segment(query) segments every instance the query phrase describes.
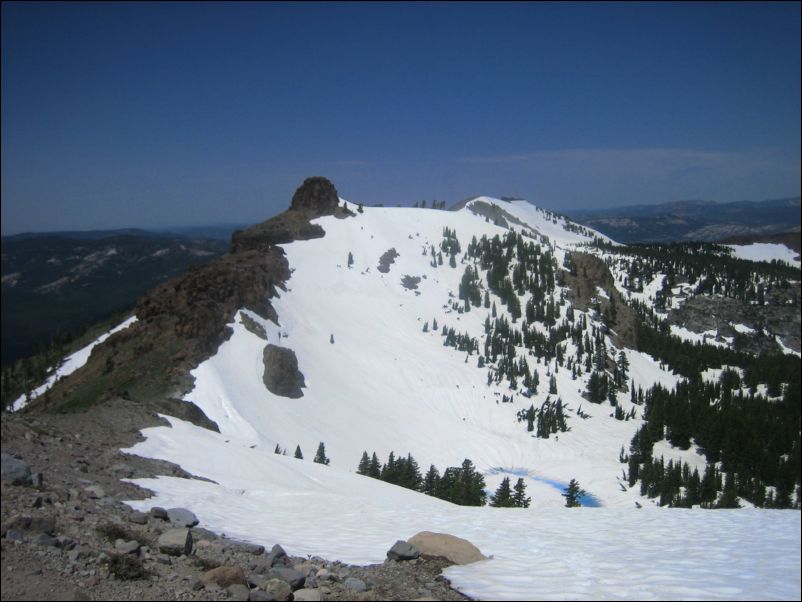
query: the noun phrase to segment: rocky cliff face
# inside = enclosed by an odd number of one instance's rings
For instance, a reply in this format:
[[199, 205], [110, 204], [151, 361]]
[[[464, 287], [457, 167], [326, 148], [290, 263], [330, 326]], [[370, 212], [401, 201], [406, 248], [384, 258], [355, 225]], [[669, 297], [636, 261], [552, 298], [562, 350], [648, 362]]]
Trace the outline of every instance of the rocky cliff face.
[[[275, 323], [277, 317], [270, 301], [290, 276], [289, 264], [279, 244], [325, 236], [323, 228], [309, 220], [325, 215], [344, 217], [350, 213], [340, 207], [336, 188], [325, 177], [309, 178], [297, 189], [287, 211], [260, 224], [234, 234], [230, 253], [207, 264], [193, 268], [183, 275], [159, 286], [147, 293], [136, 306], [137, 323], [125, 332], [111, 337], [106, 344], [98, 345], [88, 363], [51, 390], [44, 405], [56, 409], [76, 409], [90, 406], [112, 395], [134, 399], [165, 400], [181, 396], [192, 387], [189, 371], [214, 353], [230, 335], [229, 325], [239, 308], [246, 307]], [[289, 396], [299, 396], [300, 388], [296, 385]]]

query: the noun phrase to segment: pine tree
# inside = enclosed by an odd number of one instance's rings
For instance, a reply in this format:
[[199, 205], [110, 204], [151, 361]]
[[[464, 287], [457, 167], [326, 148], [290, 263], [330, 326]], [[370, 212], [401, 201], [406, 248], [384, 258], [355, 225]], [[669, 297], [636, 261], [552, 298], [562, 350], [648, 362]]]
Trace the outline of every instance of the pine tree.
[[349, 268], [353, 265], [354, 261], [353, 253], [349, 252], [348, 255], [347, 265]]
[[327, 458], [325, 452], [325, 447], [323, 442], [320, 442], [315, 456], [313, 460], [316, 463], [327, 465], [330, 463], [330, 459]]
[[581, 507], [581, 498], [585, 496], [586, 492], [580, 488], [578, 483], [575, 479], [571, 479], [568, 486], [562, 496], [566, 498], [566, 502], [565, 507]]
[[370, 467], [370, 460], [366, 451], [363, 451], [362, 457], [358, 465], [357, 474], [362, 475], [368, 476]]
[[301, 450], [300, 445], [297, 445], [294, 456], [297, 459], [303, 459], [303, 455]]
[[274, 453], [280, 455], [286, 455], [286, 450], [283, 450], [278, 443], [277, 443], [274, 449]]
[[511, 490], [509, 477], [504, 477], [504, 478], [492, 497], [491, 496], [490, 506], [497, 507], [513, 507], [514, 503]]
[[549, 387], [549, 394], [557, 394], [557, 388], [556, 377], [552, 374], [550, 378]]
[[421, 490], [424, 493], [428, 495], [435, 496], [437, 492], [440, 479], [440, 474], [436, 467], [432, 464], [427, 472], [426, 476], [424, 478]]
[[531, 498], [525, 495], [526, 486], [523, 478], [518, 478], [518, 479], [514, 488], [513, 501], [515, 507], [529, 508], [531, 500]]
[[373, 478], [380, 479], [381, 477], [381, 466], [377, 454], [374, 451], [370, 461], [369, 468], [367, 475]]

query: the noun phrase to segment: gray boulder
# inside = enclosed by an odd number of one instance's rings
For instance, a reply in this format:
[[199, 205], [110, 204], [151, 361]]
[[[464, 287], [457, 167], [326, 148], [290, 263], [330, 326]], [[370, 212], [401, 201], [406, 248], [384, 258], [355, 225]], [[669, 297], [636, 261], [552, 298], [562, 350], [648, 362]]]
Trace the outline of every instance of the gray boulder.
[[285, 565], [288, 561], [288, 557], [285, 551], [279, 544], [275, 544], [272, 548], [270, 552], [267, 556], [268, 564], [272, 567], [278, 565]]
[[296, 570], [288, 568], [274, 568], [269, 571], [268, 576], [270, 578], [280, 579], [289, 584], [293, 591], [297, 590], [303, 587], [305, 582], [306, 576], [300, 572]]
[[360, 579], [352, 577], [348, 577], [344, 582], [344, 587], [349, 590], [356, 592], [364, 592], [368, 590], [367, 586], [364, 581]]
[[9, 482], [13, 485], [20, 485], [28, 483], [31, 473], [30, 467], [22, 460], [15, 458], [3, 452], [0, 456], [0, 471], [3, 481]]
[[391, 560], [402, 561], [412, 560], [418, 558], [421, 552], [417, 547], [405, 541], [398, 540], [387, 553], [387, 558]]
[[129, 522], [136, 524], [143, 525], [147, 524], [148, 520], [148, 514], [141, 512], [137, 511], [133, 511], [129, 516]]
[[167, 510], [167, 514], [172, 526], [175, 528], [193, 527], [199, 523], [199, 521], [195, 515], [190, 511], [184, 508], [172, 508]]
[[271, 578], [261, 585], [261, 589], [267, 594], [268, 599], [283, 602], [289, 600], [292, 593], [292, 590], [290, 586], [286, 581], [276, 578]]
[[248, 587], [244, 585], [240, 584], [233, 584], [226, 588], [230, 600], [242, 601], [247, 602], [250, 598], [250, 591]]
[[188, 555], [191, 553], [193, 540], [189, 528], [181, 528], [177, 529], [169, 529], [158, 538], [158, 548], [161, 553], [173, 556]]
[[134, 540], [125, 541], [120, 539], [116, 541], [115, 546], [115, 550], [123, 554], [137, 554], [140, 548], [140, 544], [138, 541]]
[[320, 589], [301, 589], [294, 592], [293, 596], [294, 602], [319, 602], [321, 599]]

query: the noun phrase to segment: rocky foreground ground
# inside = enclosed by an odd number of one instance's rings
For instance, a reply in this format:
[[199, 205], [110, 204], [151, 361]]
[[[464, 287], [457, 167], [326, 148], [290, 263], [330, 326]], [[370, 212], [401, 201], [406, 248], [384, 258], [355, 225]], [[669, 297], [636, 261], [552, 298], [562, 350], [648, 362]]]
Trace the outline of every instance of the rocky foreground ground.
[[410, 546], [399, 546], [382, 565], [355, 566], [325, 559], [286, 556], [279, 542], [266, 542], [267, 548], [223, 538], [203, 528], [190, 513], [169, 509], [153, 509], [149, 514], [134, 511], [121, 501], [148, 497], [148, 492], [120, 480], [161, 474], [190, 477], [177, 466], [122, 454], [119, 450], [138, 441], [140, 428], [158, 423], [158, 418], [131, 401], [117, 400], [80, 414], [2, 414], [3, 479], [2, 484], [2, 554], [2, 600], [467, 600], [451, 587], [440, 571], [453, 563], [442, 556], [420, 555]]

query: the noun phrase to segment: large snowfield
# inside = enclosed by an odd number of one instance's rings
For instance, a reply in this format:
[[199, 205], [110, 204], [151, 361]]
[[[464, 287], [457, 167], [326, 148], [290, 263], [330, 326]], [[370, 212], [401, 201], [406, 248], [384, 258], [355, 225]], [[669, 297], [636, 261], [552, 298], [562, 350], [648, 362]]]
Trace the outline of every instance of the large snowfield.
[[795, 251], [782, 244], [776, 243], [754, 243], [747, 245], [726, 245], [733, 249], [733, 256], [743, 259], [754, 261], [769, 261], [776, 260], [786, 262], [793, 266], [798, 267], [802, 265], [799, 254]]
[[[447, 347], [432, 321], [481, 338], [489, 310], [478, 306], [463, 314], [450, 309], [466, 266], [431, 265], [430, 246], [439, 247], [445, 226], [455, 230], [464, 251], [472, 237], [503, 235], [505, 230], [472, 213], [469, 207], [460, 211], [370, 208], [350, 219], [316, 219], [327, 233], [323, 238], [283, 245], [293, 273], [280, 297], [272, 300], [280, 321], [276, 325], [243, 308], [232, 324], [233, 336], [194, 371], [195, 389], [186, 396], [220, 426], [219, 434], [170, 418], [171, 426], [146, 429], [145, 439], [127, 452], [177, 463], [191, 473], [215, 482], [162, 477], [135, 481], [155, 493], [152, 499], [129, 503], [136, 508], [184, 506], [193, 510], [207, 528], [266, 545], [281, 543], [289, 552], [359, 563], [381, 562], [392, 543], [423, 530], [446, 532], [469, 539], [492, 559], [446, 570], [454, 585], [468, 595], [484, 599], [800, 599], [800, 513], [795, 511], [715, 511], [662, 509], [626, 486], [618, 456], [642, 422], [640, 417], [627, 421], [613, 419], [610, 405], [591, 405], [581, 398], [588, 376], [572, 380], [570, 371], [527, 358], [540, 377], [539, 393], [529, 400], [510, 390], [507, 382], [487, 386], [487, 370], [477, 368], [477, 358]], [[441, 471], [469, 457], [484, 475], [491, 494], [504, 476], [525, 476], [531, 509], [464, 508], [354, 473], [363, 451], [380, 456], [413, 454], [424, 473], [431, 463]], [[262, 325], [270, 343], [294, 350], [306, 385], [303, 397], [294, 400], [269, 393], [263, 382], [265, 340], [243, 324], [244, 314]], [[548, 237], [560, 266], [565, 251], [590, 241], [588, 235], [564, 230], [562, 220], [525, 202], [504, 202], [484, 198], [529, 225], [530, 232]], [[570, 431], [544, 439], [534, 438], [516, 418], [517, 411], [544, 402], [552, 373], [568, 411]], [[679, 379], [646, 355], [626, 349], [632, 380], [645, 388], [658, 381], [671, 388]], [[562, 489], [576, 478], [597, 508], [565, 509]], [[386, 274], [377, 270], [380, 256], [393, 247], [399, 255]], [[311, 462], [319, 442], [324, 442], [331, 466]], [[307, 460], [273, 454], [276, 444], [291, 453], [299, 444]], [[404, 275], [420, 278], [415, 291], [402, 285]], [[682, 459], [704, 465], [704, 458], [691, 449]], [[627, 396], [619, 402], [626, 413], [632, 408]], [[513, 394], [515, 402], [502, 404], [502, 396]], [[580, 404], [590, 419], [575, 416]], [[664, 445], [666, 461], [675, 451]]]

